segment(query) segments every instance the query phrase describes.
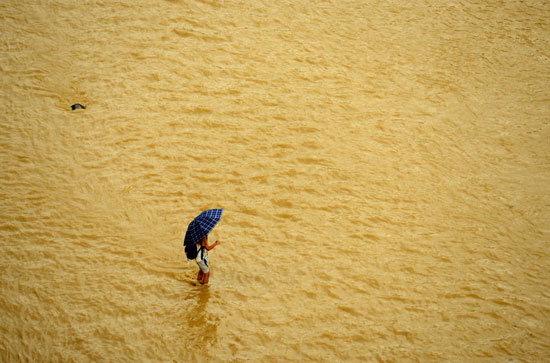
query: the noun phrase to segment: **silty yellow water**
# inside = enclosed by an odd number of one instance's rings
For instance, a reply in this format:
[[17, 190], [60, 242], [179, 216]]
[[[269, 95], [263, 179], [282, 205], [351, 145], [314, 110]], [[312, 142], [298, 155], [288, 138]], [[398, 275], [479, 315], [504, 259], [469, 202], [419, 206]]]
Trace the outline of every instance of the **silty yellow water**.
[[[0, 6], [1, 51], [0, 192], [0, 361], [172, 361], [473, 362], [544, 362], [550, 354], [550, 97], [550, 7], [547, 1], [256, 1], [67, 1], [4, 1]], [[201, 210], [224, 207], [224, 215], [209, 240], [223, 243], [210, 253], [211, 275], [209, 287], [196, 286], [197, 264], [186, 261], [182, 244], [186, 226]], [[70, 111], [73, 103], [82, 103], [87, 109]]]

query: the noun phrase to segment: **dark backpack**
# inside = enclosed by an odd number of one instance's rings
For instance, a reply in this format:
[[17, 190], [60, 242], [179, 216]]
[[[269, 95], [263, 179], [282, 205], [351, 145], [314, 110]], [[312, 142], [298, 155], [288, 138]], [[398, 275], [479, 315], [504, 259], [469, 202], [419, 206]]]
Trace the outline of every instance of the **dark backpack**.
[[197, 246], [194, 244], [189, 245], [185, 246], [185, 252], [188, 259], [191, 260], [196, 259], [196, 258], [198, 254]]

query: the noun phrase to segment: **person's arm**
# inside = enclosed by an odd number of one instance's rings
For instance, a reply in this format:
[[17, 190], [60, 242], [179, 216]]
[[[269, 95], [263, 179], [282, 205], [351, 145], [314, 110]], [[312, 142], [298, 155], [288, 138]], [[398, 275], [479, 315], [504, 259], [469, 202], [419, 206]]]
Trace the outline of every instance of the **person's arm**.
[[206, 250], [209, 251], [221, 243], [218, 239], [215, 243], [209, 246], [206, 242], [205, 246]]

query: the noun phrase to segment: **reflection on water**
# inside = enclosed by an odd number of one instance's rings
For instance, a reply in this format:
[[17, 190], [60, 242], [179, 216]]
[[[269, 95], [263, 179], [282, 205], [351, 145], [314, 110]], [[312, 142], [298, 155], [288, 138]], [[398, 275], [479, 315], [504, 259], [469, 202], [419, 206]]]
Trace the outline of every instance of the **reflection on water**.
[[208, 305], [210, 298], [210, 291], [209, 286], [197, 286], [197, 288], [187, 292], [186, 296], [182, 300], [182, 304], [188, 304], [192, 308], [186, 312], [181, 323], [182, 330], [185, 331], [188, 327], [192, 328], [192, 334], [183, 336], [183, 339], [193, 342], [189, 345], [203, 347], [207, 350], [213, 343], [217, 341], [217, 327], [219, 323], [219, 318], [214, 314], [209, 312]]
[[[548, 250], [550, 215], [549, 69], [550, 9], [545, 1], [421, 1], [410, 4], [394, 1], [193, 1], [79, 2], [79, 6], [62, 1], [8, 1], [0, 5], [1, 22], [0, 221], [0, 361], [462, 361], [544, 361], [550, 353], [550, 261]], [[210, 255], [212, 274], [209, 286], [196, 285], [197, 264], [186, 260], [182, 245], [186, 225], [202, 210], [222, 207], [226, 210], [211, 239], [224, 241]], [[71, 111], [74, 103], [84, 104], [86, 109]]]

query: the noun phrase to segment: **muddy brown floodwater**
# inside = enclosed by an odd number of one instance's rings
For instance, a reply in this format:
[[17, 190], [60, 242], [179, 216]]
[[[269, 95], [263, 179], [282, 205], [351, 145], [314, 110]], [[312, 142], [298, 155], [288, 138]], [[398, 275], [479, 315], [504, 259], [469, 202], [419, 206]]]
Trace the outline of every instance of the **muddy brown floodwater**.
[[[283, 361], [364, 362], [545, 362], [550, 355], [550, 4], [542, 0], [299, 1], [189, 0], [83, 1], [25, 0], [0, 3], [1, 110], [0, 134], [0, 361], [279, 362]], [[186, 260], [182, 244], [186, 226], [201, 210], [224, 207], [224, 215], [210, 239], [223, 241], [210, 255], [212, 273], [208, 287], [195, 284], [197, 265]], [[87, 109], [70, 110], [74, 103], [82, 103]]]

